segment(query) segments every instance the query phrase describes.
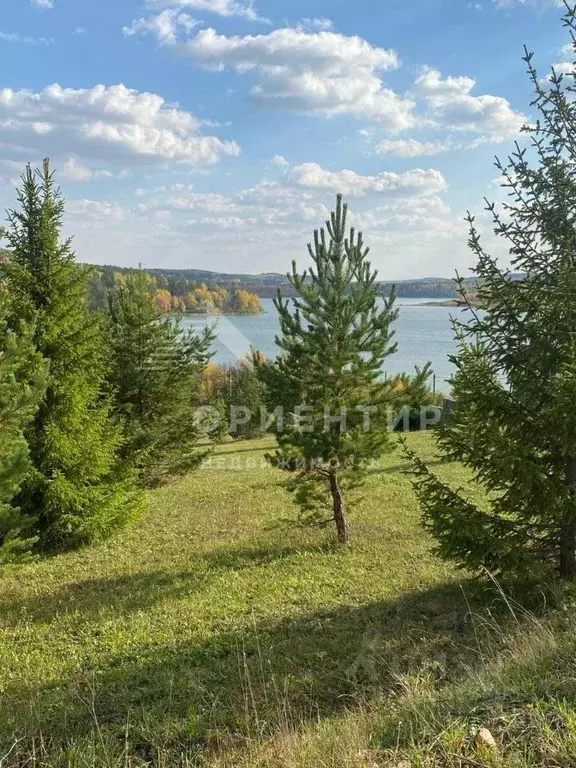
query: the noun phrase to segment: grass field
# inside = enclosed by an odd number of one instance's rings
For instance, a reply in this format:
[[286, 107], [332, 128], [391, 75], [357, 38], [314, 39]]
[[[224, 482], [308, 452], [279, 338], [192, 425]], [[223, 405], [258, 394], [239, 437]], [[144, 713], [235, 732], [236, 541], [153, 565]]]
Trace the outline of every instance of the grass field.
[[[352, 520], [353, 545], [348, 552], [332, 547], [331, 531], [295, 527], [296, 511], [283, 485], [286, 476], [262, 465], [270, 440], [222, 445], [212, 466], [151, 494], [149, 513], [141, 523], [108, 544], [23, 566], [0, 576], [0, 765], [133, 766], [383, 766], [576, 765], [576, 671], [570, 607], [538, 621], [491, 590], [480, 590], [468, 577], [436, 559], [419, 524], [419, 514], [401, 452], [387, 456], [372, 472]], [[450, 480], [476, 494], [460, 466], [437, 463], [431, 435], [412, 435], [410, 441]], [[497, 751], [476, 743], [471, 728], [489, 726], [499, 742]], [[541, 605], [554, 597], [543, 591], [534, 603]]]

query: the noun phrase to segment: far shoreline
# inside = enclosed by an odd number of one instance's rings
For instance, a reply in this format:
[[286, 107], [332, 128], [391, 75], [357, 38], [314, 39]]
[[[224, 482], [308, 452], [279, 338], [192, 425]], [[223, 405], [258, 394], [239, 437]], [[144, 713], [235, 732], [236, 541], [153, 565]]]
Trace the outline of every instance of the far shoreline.
[[258, 312], [214, 312], [210, 313], [204, 312], [171, 312], [166, 316], [173, 317], [228, 317], [226, 316], [235, 317], [240, 317], [244, 316], [249, 317], [254, 317], [269, 313], [263, 309]]
[[481, 308], [477, 303], [472, 301], [468, 303], [460, 301], [456, 299], [449, 299], [442, 301], [425, 302], [415, 305], [422, 307], [437, 307], [460, 308], [465, 309], [470, 306], [470, 307], [479, 309]]

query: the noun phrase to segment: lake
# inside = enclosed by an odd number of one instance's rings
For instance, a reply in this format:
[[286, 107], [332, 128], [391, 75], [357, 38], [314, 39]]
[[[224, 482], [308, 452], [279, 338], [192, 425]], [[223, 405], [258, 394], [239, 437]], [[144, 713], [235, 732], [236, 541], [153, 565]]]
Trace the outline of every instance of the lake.
[[[397, 299], [397, 305], [401, 313], [394, 327], [399, 348], [398, 352], [387, 360], [386, 372], [392, 374], [412, 371], [415, 365], [422, 366], [430, 360], [437, 378], [438, 389], [446, 391], [445, 383], [454, 372], [447, 356], [456, 350], [450, 318], [461, 315], [462, 311], [455, 307], [421, 306], [427, 302], [435, 299], [420, 298], [416, 299]], [[274, 340], [280, 329], [277, 312], [271, 299], [261, 299], [265, 314], [256, 315], [208, 317], [200, 315], [184, 316], [182, 326], [199, 330], [207, 324], [217, 323], [217, 339], [214, 345], [214, 362], [225, 363], [232, 362], [243, 357], [252, 345], [269, 358], [277, 357], [278, 351]]]

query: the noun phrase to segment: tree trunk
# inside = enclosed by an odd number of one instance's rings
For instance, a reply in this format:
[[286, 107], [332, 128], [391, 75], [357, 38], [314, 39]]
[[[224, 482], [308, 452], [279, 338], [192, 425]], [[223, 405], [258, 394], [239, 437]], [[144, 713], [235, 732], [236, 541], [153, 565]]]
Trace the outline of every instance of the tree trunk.
[[[561, 577], [573, 581], [576, 577], [576, 516], [574, 506], [574, 501], [568, 503], [568, 507], [562, 519], [560, 537], [560, 573]], [[572, 457], [567, 461], [566, 468], [566, 485], [569, 487], [572, 498], [576, 496], [576, 457]]]
[[331, 473], [329, 477], [330, 486], [333, 502], [334, 519], [337, 530], [339, 543], [346, 545], [350, 543], [350, 538], [348, 521], [346, 515], [346, 510], [344, 500], [338, 478], [335, 473]]

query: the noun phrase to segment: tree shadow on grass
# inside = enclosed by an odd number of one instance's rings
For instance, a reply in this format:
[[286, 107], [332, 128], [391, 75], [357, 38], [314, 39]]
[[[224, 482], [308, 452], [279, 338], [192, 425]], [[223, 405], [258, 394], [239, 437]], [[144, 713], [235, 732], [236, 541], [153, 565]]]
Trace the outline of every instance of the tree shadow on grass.
[[[227, 569], [236, 571], [256, 566], [267, 565], [283, 560], [287, 560], [298, 557], [304, 554], [329, 554], [337, 549], [334, 542], [329, 541], [303, 545], [280, 544], [272, 547], [268, 538], [261, 546], [245, 545], [215, 549], [202, 555], [204, 562], [208, 564], [210, 568], [218, 570]], [[282, 531], [279, 525], [270, 530]], [[294, 525], [292, 530], [300, 530]]]
[[0, 602], [0, 626], [14, 626], [22, 621], [31, 622], [54, 622], [67, 615], [77, 613], [87, 622], [110, 615], [126, 614], [141, 610], [168, 597], [185, 597], [203, 588], [207, 582], [207, 574], [188, 571], [174, 572], [152, 571], [147, 572], [123, 574], [118, 576], [89, 579], [68, 584], [54, 592]]
[[[400, 474], [413, 475], [414, 471], [414, 465], [410, 463], [404, 463], [404, 464], [387, 467], [378, 467], [368, 471], [368, 476], [387, 474]], [[439, 460], [435, 460], [427, 461], [426, 464], [429, 467], [445, 465], [447, 461]]]
[[[270, 446], [251, 446], [248, 441], [238, 441], [240, 442], [228, 443], [222, 443], [215, 455], [219, 457], [226, 456], [249, 453], [260, 453], [264, 454], [272, 450]], [[227, 450], [230, 446], [233, 450]]]
[[49, 734], [54, 744], [64, 744], [70, 737], [98, 739], [105, 732], [122, 743], [127, 738], [132, 751], [147, 758], [156, 748], [177, 745], [201, 751], [217, 743], [224, 733], [231, 739], [271, 735], [286, 721], [299, 724], [342, 712], [373, 696], [391, 695], [400, 690], [409, 677], [424, 675], [441, 685], [459, 679], [483, 656], [482, 635], [497, 618], [500, 638], [517, 623], [498, 595], [469, 581], [462, 585], [451, 584], [393, 599], [360, 606], [344, 606], [287, 619], [247, 622], [247, 628], [215, 634], [206, 641], [194, 641], [184, 629], [180, 644], [163, 647], [146, 647], [85, 666], [68, 679], [36, 689], [6, 686], [0, 701], [0, 740], [9, 733], [21, 736], [25, 721], [28, 732]]

